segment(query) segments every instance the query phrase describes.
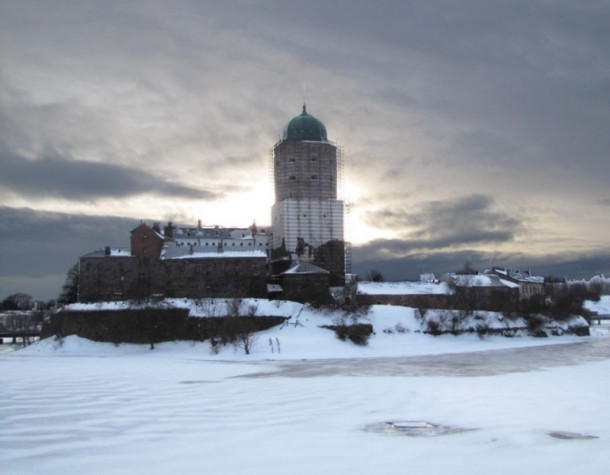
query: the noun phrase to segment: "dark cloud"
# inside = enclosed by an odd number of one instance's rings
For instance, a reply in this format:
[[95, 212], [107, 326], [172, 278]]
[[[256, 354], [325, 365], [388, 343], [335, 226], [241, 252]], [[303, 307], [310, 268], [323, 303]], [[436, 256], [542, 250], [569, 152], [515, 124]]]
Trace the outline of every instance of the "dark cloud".
[[387, 209], [370, 213], [367, 220], [370, 225], [391, 230], [411, 229], [405, 235], [404, 239], [393, 241], [379, 241], [372, 243], [372, 248], [379, 248], [389, 253], [393, 252], [399, 255], [418, 249], [438, 249], [463, 245], [511, 241], [522, 228], [522, 223], [517, 219], [503, 212], [494, 210], [494, 198], [484, 195], [470, 195], [452, 200], [437, 200], [414, 205], [414, 211]]
[[36, 298], [47, 299], [56, 297], [65, 279], [67, 270], [76, 262], [80, 256], [108, 245], [119, 247], [129, 247], [129, 232], [140, 223], [139, 219], [110, 216], [95, 216], [41, 211], [25, 208], [0, 207], [0, 284], [0, 296], [20, 291], [30, 293]]
[[136, 219], [110, 216], [92, 216], [40, 211], [24, 208], [0, 207], [0, 220], [3, 224], [0, 230], [0, 276], [43, 276], [61, 273], [69, 268], [81, 255], [108, 245], [129, 246], [129, 231], [138, 225], [140, 221]]
[[353, 272], [361, 276], [365, 276], [373, 269], [380, 271], [386, 280], [392, 281], [411, 280], [419, 280], [419, 276], [424, 273], [431, 272], [438, 277], [447, 272], [454, 272], [463, 268], [466, 263], [480, 272], [495, 266], [517, 269], [530, 269], [534, 274], [544, 276], [550, 275], [573, 279], [590, 278], [595, 275], [610, 275], [610, 253], [587, 254], [577, 255], [551, 255], [539, 256], [522, 253], [488, 253], [475, 250], [468, 250], [453, 252], [414, 253], [401, 257], [384, 258], [369, 245], [353, 247]]
[[50, 153], [32, 160], [1, 150], [0, 155], [0, 163], [2, 170], [0, 177], [0, 186], [22, 196], [39, 198], [48, 197], [92, 201], [101, 198], [122, 198], [142, 194], [168, 196], [186, 199], [215, 199], [219, 196], [206, 190], [200, 190], [175, 183], [144, 170], [113, 164], [69, 159]]

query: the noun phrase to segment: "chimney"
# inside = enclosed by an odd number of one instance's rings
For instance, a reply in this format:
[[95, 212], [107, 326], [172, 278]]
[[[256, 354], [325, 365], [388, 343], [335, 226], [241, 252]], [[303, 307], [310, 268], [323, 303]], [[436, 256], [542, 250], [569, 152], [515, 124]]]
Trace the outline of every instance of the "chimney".
[[198, 221], [198, 229], [201, 230], [202, 228], [202, 222], [200, 218]]
[[173, 237], [173, 231], [174, 227], [172, 222], [170, 220], [164, 230], [165, 238], [168, 239], [172, 239]]
[[110, 246], [106, 246], [104, 250], [104, 255], [106, 256], [110, 256], [111, 254], [111, 248]]

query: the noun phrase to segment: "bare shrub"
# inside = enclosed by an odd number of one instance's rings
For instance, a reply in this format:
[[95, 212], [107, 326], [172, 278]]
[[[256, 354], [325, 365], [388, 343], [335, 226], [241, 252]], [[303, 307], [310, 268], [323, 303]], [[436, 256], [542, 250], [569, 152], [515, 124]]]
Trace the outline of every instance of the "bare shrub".
[[423, 321], [425, 318], [426, 313], [428, 312], [428, 308], [421, 307], [417, 309], [416, 319], [417, 318], [421, 321]]
[[428, 320], [427, 323], [425, 332], [436, 336], [442, 334], [441, 327], [440, 323], [438, 321], [434, 320]]
[[373, 326], [370, 324], [354, 324], [348, 325], [341, 324], [337, 325], [331, 325], [321, 327], [333, 330], [338, 338], [343, 341], [349, 340], [358, 345], [365, 346], [368, 344], [368, 340], [373, 331]]
[[242, 299], [237, 298], [235, 299], [231, 299], [227, 301], [226, 315], [232, 317], [240, 316], [243, 302]]
[[250, 304], [249, 304], [247, 308], [247, 312], [248, 316], [252, 317], [256, 316], [256, 314], [258, 310], [258, 302]]

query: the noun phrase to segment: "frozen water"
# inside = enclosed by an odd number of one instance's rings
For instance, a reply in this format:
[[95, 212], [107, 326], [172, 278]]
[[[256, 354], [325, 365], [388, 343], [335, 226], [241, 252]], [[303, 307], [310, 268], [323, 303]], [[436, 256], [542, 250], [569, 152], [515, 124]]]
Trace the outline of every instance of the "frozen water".
[[[447, 342], [453, 353], [404, 357], [323, 359], [301, 361], [246, 359], [225, 361], [232, 353], [212, 355], [204, 344], [159, 344], [153, 352], [146, 347], [102, 345], [68, 337], [61, 348], [42, 344], [32, 350], [0, 354], [0, 465], [5, 474], [120, 474], [147, 473], [266, 474], [368, 474], [413, 472], [431, 474], [493, 473], [498, 474], [606, 474], [610, 449], [610, 425], [606, 416], [610, 386], [610, 338], [583, 338], [579, 344], [548, 344], [560, 340], [545, 339], [545, 346], [477, 351], [479, 342], [467, 338], [437, 339], [419, 337], [434, 346]], [[326, 355], [324, 348], [347, 344], [330, 339], [314, 341], [320, 355]], [[371, 432], [399, 435], [421, 432], [422, 437], [383, 437]], [[284, 337], [285, 349], [297, 343]], [[568, 434], [580, 434], [587, 440], [580, 440]], [[362, 356], [369, 349], [355, 348]]]

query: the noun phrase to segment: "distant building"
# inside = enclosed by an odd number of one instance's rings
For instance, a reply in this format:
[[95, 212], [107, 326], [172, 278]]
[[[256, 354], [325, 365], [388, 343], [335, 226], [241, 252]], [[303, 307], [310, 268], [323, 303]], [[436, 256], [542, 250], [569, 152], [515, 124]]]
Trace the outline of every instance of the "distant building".
[[318, 267], [307, 261], [297, 262], [297, 263], [281, 274], [280, 278], [281, 286], [283, 291], [281, 297], [290, 300], [302, 302], [309, 302], [315, 304], [326, 304], [331, 302], [332, 298], [329, 287], [329, 278], [330, 272], [324, 269]]
[[[177, 226], [170, 222], [164, 228], [164, 233], [165, 244], [168, 248], [175, 247], [194, 247], [202, 250], [204, 249], [208, 251], [219, 246], [226, 250], [261, 250], [267, 252], [269, 251], [269, 245], [270, 227], [257, 226], [254, 222], [249, 228], [227, 228], [216, 225], [207, 227], [202, 225], [200, 220], [197, 227], [191, 227]], [[156, 228], [161, 229], [157, 223]]]
[[437, 282], [436, 276], [432, 273], [428, 273], [430, 272], [426, 273], [420, 274], [420, 282], [431, 283]]
[[141, 259], [157, 259], [160, 257], [165, 241], [164, 237], [158, 229], [154, 229], [143, 223], [131, 231], [131, 255]]
[[518, 285], [520, 299], [527, 299], [534, 296], [541, 296], [545, 294], [544, 277], [532, 275], [529, 270], [518, 270], [493, 267], [492, 269], [485, 272], [491, 275], [497, 275], [501, 280]]
[[441, 276], [441, 281], [444, 282], [454, 291], [453, 302], [454, 307], [468, 311], [473, 309], [499, 311], [510, 310], [516, 308], [519, 296], [519, 285], [506, 280], [500, 279], [497, 275], [491, 274], [466, 274], [448, 273]]

